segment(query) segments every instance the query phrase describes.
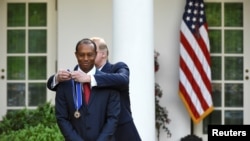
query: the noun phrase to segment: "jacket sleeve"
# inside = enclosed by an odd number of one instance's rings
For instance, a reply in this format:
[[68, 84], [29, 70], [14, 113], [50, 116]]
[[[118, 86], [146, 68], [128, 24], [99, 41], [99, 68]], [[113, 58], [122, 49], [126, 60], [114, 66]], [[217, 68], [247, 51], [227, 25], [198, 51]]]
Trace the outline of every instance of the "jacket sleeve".
[[[47, 81], [47, 88], [52, 91], [56, 91], [59, 84], [55, 85], [57, 86], [52, 86], [53, 84], [54, 79], [55, 75], [56, 74], [52, 75], [51, 75]], [[78, 66], [77, 64], [74, 68], [74, 70], [77, 70]]]
[[107, 117], [107, 121], [102, 129], [102, 130], [99, 136], [98, 137], [97, 141], [109, 141], [113, 138], [115, 137], [114, 134], [117, 127], [119, 115], [120, 113], [120, 96], [118, 91], [112, 90], [110, 94], [110, 99], [109, 97], [108, 105], [106, 113]]
[[52, 85], [53, 81], [55, 75], [52, 75], [52, 77], [51, 75], [47, 81], [47, 88], [52, 91], [56, 91], [57, 87], [58, 86], [53, 87]]
[[58, 126], [66, 141], [85, 141], [80, 137], [81, 136], [77, 134], [75, 130], [71, 124], [69, 120], [69, 115], [68, 117], [69, 110], [68, 112], [69, 107], [67, 105], [67, 98], [64, 93], [65, 91], [66, 90], [61, 88], [66, 86], [62, 82], [57, 89], [55, 100], [55, 112]]
[[125, 86], [129, 84], [129, 69], [127, 65], [124, 63], [121, 62], [114, 64], [111, 69], [110, 72], [99, 74], [95, 74], [94, 76], [98, 87], [114, 87], [119, 88], [121, 86]]

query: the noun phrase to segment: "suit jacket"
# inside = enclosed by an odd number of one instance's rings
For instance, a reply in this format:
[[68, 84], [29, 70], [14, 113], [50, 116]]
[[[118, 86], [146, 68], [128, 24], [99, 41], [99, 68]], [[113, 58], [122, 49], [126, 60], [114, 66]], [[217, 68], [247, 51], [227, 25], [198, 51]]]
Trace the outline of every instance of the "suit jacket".
[[97, 87], [111, 87], [116, 89], [120, 92], [121, 104], [121, 112], [119, 118], [119, 123], [120, 125], [133, 120], [131, 110], [130, 98], [129, 91], [129, 70], [128, 66], [124, 63], [123, 62], [119, 62], [114, 64], [107, 62], [103, 67], [101, 70], [101, 71], [106, 73], [105, 75], [101, 74], [95, 74], [94, 76], [96, 80], [97, 84]]
[[129, 86], [129, 70], [128, 66], [124, 63], [123, 62], [119, 62], [115, 64], [110, 64], [112, 63], [107, 62], [101, 70], [102, 72], [106, 72], [106, 74], [104, 75], [95, 74], [94, 76], [96, 80], [98, 88], [99, 87], [110, 87], [115, 88], [120, 92], [121, 108], [121, 112], [119, 116], [118, 126], [115, 135], [116, 141], [141, 141], [140, 135], [139, 134], [133, 121], [130, 105]]
[[[115, 90], [107, 88], [103, 88], [93, 87], [91, 93], [89, 104], [87, 106], [84, 102], [79, 110], [81, 115], [78, 119], [74, 117], [75, 108], [73, 94], [72, 81], [70, 80], [68, 81], [62, 82], [57, 86], [56, 91], [56, 103], [55, 105], [57, 122], [62, 133], [67, 141], [115, 141], [114, 137], [114, 133], [116, 129], [118, 121], [118, 116], [120, 112], [120, 100], [119, 93]], [[95, 74], [100, 74], [101, 72], [97, 70]]]

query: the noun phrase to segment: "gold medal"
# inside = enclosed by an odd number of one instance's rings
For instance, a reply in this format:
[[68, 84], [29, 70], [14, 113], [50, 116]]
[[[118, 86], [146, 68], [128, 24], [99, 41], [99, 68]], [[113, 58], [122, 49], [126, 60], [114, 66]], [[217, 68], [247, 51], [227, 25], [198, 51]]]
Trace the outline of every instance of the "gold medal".
[[75, 111], [74, 116], [75, 118], [79, 118], [80, 117], [80, 113], [77, 109], [77, 111]]

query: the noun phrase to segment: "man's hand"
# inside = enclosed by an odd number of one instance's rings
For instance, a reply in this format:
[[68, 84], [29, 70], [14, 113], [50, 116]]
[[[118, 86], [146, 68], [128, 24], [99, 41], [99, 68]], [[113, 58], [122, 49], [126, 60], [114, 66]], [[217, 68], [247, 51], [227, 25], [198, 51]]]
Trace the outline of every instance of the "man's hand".
[[68, 80], [72, 79], [71, 78], [71, 72], [70, 72], [66, 70], [59, 70], [56, 75], [55, 78], [56, 76], [56, 81], [57, 83], [62, 82]]
[[79, 82], [84, 83], [89, 82], [90, 84], [91, 80], [91, 76], [86, 74], [86, 73], [79, 71], [72, 71], [71, 74], [71, 78], [76, 81]]

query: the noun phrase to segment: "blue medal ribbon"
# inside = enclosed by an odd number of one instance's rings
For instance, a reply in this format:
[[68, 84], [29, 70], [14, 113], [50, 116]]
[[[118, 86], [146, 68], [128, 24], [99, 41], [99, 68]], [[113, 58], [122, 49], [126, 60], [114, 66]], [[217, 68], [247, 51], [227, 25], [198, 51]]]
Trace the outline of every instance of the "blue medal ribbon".
[[81, 83], [77, 82], [74, 82], [74, 80], [70, 80], [72, 81], [73, 91], [73, 95], [75, 107], [76, 110], [78, 111], [82, 105], [82, 94], [81, 91], [82, 93], [81, 87]]

